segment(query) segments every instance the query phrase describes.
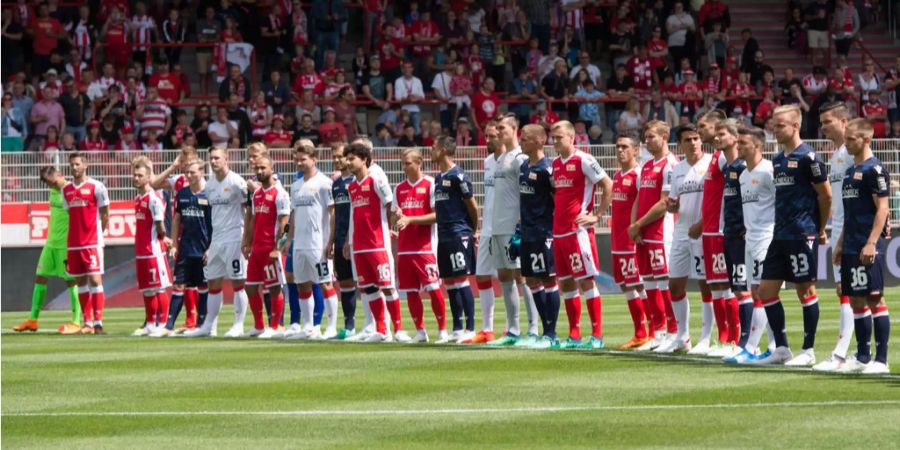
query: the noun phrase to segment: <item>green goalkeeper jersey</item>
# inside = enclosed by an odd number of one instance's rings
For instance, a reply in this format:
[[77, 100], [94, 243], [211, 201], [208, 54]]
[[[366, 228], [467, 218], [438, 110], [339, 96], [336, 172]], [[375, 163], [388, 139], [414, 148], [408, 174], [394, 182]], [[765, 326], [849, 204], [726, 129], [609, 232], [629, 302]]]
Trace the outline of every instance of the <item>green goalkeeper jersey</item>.
[[64, 208], [63, 197], [60, 189], [52, 188], [49, 191], [50, 216], [49, 229], [45, 246], [50, 248], [65, 249], [67, 248], [68, 225], [69, 217], [68, 211]]

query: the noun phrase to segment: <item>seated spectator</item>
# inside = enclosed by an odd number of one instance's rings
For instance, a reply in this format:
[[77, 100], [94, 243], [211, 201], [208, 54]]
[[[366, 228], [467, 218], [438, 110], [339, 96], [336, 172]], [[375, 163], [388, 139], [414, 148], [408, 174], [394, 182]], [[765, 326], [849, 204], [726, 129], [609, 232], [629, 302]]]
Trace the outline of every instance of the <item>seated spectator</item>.
[[191, 123], [190, 127], [194, 130], [197, 142], [197, 147], [206, 148], [212, 146], [211, 140], [208, 134], [208, 126], [213, 120], [211, 117], [209, 104], [200, 104], [194, 111], [194, 118]]
[[272, 120], [273, 114], [273, 109], [269, 106], [265, 100], [265, 92], [259, 90], [253, 102], [246, 107], [251, 125], [251, 140], [254, 142], [262, 141], [268, 131], [268, 125]]
[[650, 100], [646, 105], [645, 111], [643, 114], [647, 122], [654, 120], [658, 120], [666, 122], [672, 128], [677, 127], [678, 113], [674, 105], [669, 101], [664, 98], [659, 90], [655, 90], [651, 92]]
[[898, 105], [898, 97], [900, 97], [900, 55], [895, 58], [895, 66], [887, 71], [884, 76], [884, 86], [885, 90], [888, 95], [888, 105], [887, 103], [889, 119], [892, 123], [900, 122], [900, 105]]
[[[134, 127], [130, 122], [126, 122], [120, 127], [116, 125], [116, 117], [111, 114], [107, 114], [102, 118], [100, 132], [103, 139], [107, 143], [108, 147], [118, 149], [116, 150], [123, 149], [115, 145], [120, 141], [120, 133], [124, 133], [124, 130], [128, 130], [131, 135], [131, 140], [136, 142], [136, 138], [134, 136]], [[140, 146], [136, 146], [132, 149], [138, 150]]]
[[341, 92], [348, 91], [351, 100], [355, 100], [355, 93], [352, 84], [347, 81], [345, 73], [341, 68], [336, 74], [333, 80], [327, 84], [324, 93], [325, 100], [336, 100], [340, 99], [342, 95]]
[[284, 116], [280, 114], [276, 114], [272, 117], [271, 124], [271, 129], [267, 130], [263, 138], [264, 144], [269, 148], [290, 148], [292, 143], [292, 134], [283, 128], [284, 120]]
[[772, 116], [773, 111], [778, 105], [774, 100], [775, 95], [773, 89], [764, 89], [762, 92], [763, 99], [757, 107], [753, 119], [753, 125], [760, 127], [764, 127], [767, 122]]
[[887, 134], [887, 110], [885, 106], [880, 103], [878, 96], [874, 95], [869, 95], [866, 103], [862, 105], [862, 116], [871, 121], [874, 129], [874, 138], [884, 138]]
[[616, 67], [614, 74], [606, 81], [607, 96], [620, 98], [623, 101], [613, 101], [605, 104], [606, 109], [607, 127], [615, 132], [615, 128], [618, 123], [619, 116], [624, 109], [625, 101], [634, 91], [631, 76], [628, 74], [625, 66], [621, 64]]
[[843, 69], [837, 67], [833, 69], [832, 77], [828, 79], [829, 86], [833, 87], [836, 93], [843, 98], [845, 102], [851, 100], [854, 90], [852, 78], [848, 80], [845, 78]]
[[176, 121], [165, 138], [166, 148], [172, 149], [181, 148], [188, 136], [193, 136], [194, 132], [190, 125], [188, 116], [186, 110], [179, 110], [176, 114]]
[[521, 103], [514, 103], [509, 105], [509, 111], [516, 114], [518, 122], [522, 124], [528, 123], [531, 109], [533, 109], [535, 102], [538, 98], [537, 86], [529, 70], [525, 66], [519, 70], [518, 77], [513, 82], [512, 98], [526, 102]]
[[550, 104], [550, 109], [558, 114], [566, 112], [566, 107], [568, 79], [565, 61], [561, 60], [557, 60], [555, 70], [546, 76], [541, 83], [541, 94], [543, 99]]
[[428, 127], [423, 125], [423, 132], [421, 136], [422, 145], [426, 147], [431, 147], [434, 143], [436, 138], [442, 134], [443, 134], [443, 129], [442, 124], [438, 121], [433, 120], [428, 123]]
[[145, 134], [145, 138], [141, 144], [141, 149], [145, 152], [158, 152], [163, 150], [163, 144], [158, 138], [158, 134], [156, 130], [150, 130]]
[[109, 144], [104, 140], [100, 130], [101, 126], [99, 121], [93, 120], [88, 123], [86, 136], [80, 141], [79, 149], [85, 151], [102, 151], [110, 148]]
[[590, 126], [595, 125], [600, 125], [600, 115], [599, 113], [600, 105], [595, 101], [605, 95], [596, 89], [594, 83], [589, 77], [584, 81], [575, 94], [575, 98], [581, 101], [578, 108], [578, 120], [586, 123]]
[[615, 128], [617, 135], [634, 136], [638, 136], [645, 122], [645, 119], [641, 113], [638, 100], [636, 97], [630, 97], [625, 106], [625, 110], [620, 114], [616, 129]]
[[228, 119], [237, 123], [238, 137], [240, 140], [242, 145], [247, 145], [251, 137], [252, 128], [248, 113], [241, 108], [241, 98], [236, 94], [231, 94], [227, 102]]
[[47, 137], [47, 131], [50, 126], [54, 126], [57, 131], [65, 129], [65, 114], [63, 108], [57, 100], [58, 90], [51, 88], [46, 88], [43, 93], [43, 99], [32, 107], [30, 111], [30, 121], [33, 127], [33, 133], [32, 135], [35, 139], [34, 144], [40, 145], [42, 140]]
[[559, 116], [551, 110], [548, 110], [545, 102], [539, 102], [535, 108], [535, 114], [530, 118], [530, 123], [540, 125], [545, 128], [546, 132], [549, 133], [552, 125], [560, 120]]
[[375, 127], [375, 135], [373, 139], [373, 145], [376, 147], [393, 147], [397, 145], [397, 139], [393, 137], [392, 125], [386, 124], [377, 124]]
[[309, 139], [318, 147], [320, 143], [319, 133], [315, 126], [312, 115], [308, 113], [304, 113], [301, 117], [299, 126], [293, 137], [293, 141], [296, 141], [300, 139]]
[[326, 146], [340, 142], [347, 142], [347, 133], [343, 124], [336, 121], [335, 109], [329, 106], [325, 108], [323, 121], [318, 128], [319, 132], [320, 144]]
[[820, 66], [815, 66], [812, 73], [803, 78], [802, 85], [803, 88], [806, 93], [812, 96], [816, 96], [824, 93], [828, 86], [827, 73], [824, 67]]
[[483, 82], [480, 90], [474, 94], [472, 99], [473, 117], [474, 121], [473, 125], [475, 130], [479, 130], [483, 129], [483, 124], [500, 116], [500, 99], [494, 90], [495, 90], [494, 80], [488, 76]]
[[878, 76], [875, 72], [874, 62], [870, 59], [865, 60], [864, 72], [858, 75], [858, 79], [860, 87], [861, 100], [861, 104], [865, 104], [871, 96], [880, 96], [880, 84]]
[[753, 86], [758, 86], [767, 72], [772, 72], [774, 75], [774, 69], [766, 63], [764, 54], [760, 49], [754, 53], [753, 60], [748, 63], [749, 70], [745, 72], [750, 73], [749, 83]]
[[86, 123], [91, 119], [92, 106], [90, 101], [87, 96], [79, 91], [78, 86], [73, 79], [68, 79], [65, 84], [65, 92], [59, 97], [59, 102], [65, 113], [66, 128], [64, 131], [75, 135], [77, 141], [84, 137], [86, 131], [85, 128]]
[[292, 86], [292, 95], [295, 100], [299, 100], [303, 94], [308, 91], [315, 96], [319, 96], [323, 93], [325, 86], [323, 78], [315, 71], [315, 62], [311, 59], [306, 59], [303, 64], [303, 70], [295, 79]]
[[752, 119], [753, 113], [750, 103], [750, 97], [756, 93], [749, 83], [749, 79], [747, 73], [740, 73], [738, 81], [729, 87], [729, 95], [735, 99], [731, 100], [733, 106], [733, 116], [746, 116], [748, 119]]
[[287, 104], [291, 99], [290, 90], [285, 80], [281, 76], [281, 71], [275, 70], [270, 73], [270, 78], [262, 83], [261, 89], [265, 96], [265, 101], [272, 109], [274, 113], [281, 113]]
[[321, 122], [322, 118], [322, 109], [313, 98], [313, 93], [310, 91], [305, 91], [300, 101], [297, 105], [298, 114], [302, 117], [303, 114], [310, 114], [312, 117], [314, 122], [317, 123]]
[[60, 146], [60, 151], [69, 152], [78, 151], [78, 143], [75, 139], [75, 137], [72, 133], [68, 132], [63, 134], [61, 139]]
[[468, 119], [464, 117], [460, 117], [457, 121], [456, 127], [455, 142], [458, 147], [478, 145], [478, 136], [471, 132]]
[[188, 98], [191, 96], [190, 79], [187, 74], [182, 71], [182, 65], [179, 63], [174, 63], [171, 70], [172, 74], [180, 79], [182, 92], [180, 94], [181, 98]]
[[539, 82], [542, 82], [545, 77], [554, 71], [558, 62], [563, 62], [565, 65], [565, 60], [559, 56], [559, 47], [556, 42], [552, 42], [549, 47], [549, 53], [541, 57], [537, 65], [537, 78]]
[[452, 120], [455, 123], [460, 116], [472, 117], [472, 107], [471, 98], [469, 94], [472, 90], [472, 80], [468, 72], [465, 64], [458, 64], [453, 67], [455, 67], [455, 71], [450, 80], [449, 90], [451, 96], [449, 100], [454, 106], [454, 114]]
[[335, 112], [336, 120], [344, 125], [347, 135], [347, 142], [354, 140], [357, 136], [358, 132], [358, 128], [356, 116], [356, 108], [352, 103], [354, 100], [352, 89], [349, 85], [343, 87], [339, 92], [336, 102], [333, 107]]
[[422, 141], [417, 135], [416, 137], [415, 129], [412, 124], [406, 124], [404, 127], [403, 132], [398, 140], [396, 145], [399, 147], [412, 147], [423, 146]]
[[239, 139], [238, 132], [238, 122], [229, 120], [227, 108], [221, 106], [216, 109], [216, 121], [209, 123], [207, 131], [213, 147], [218, 148], [228, 148], [229, 144], [232, 139]]
[[572, 67], [572, 68], [569, 72], [569, 78], [574, 79], [578, 74], [582, 70], [586, 71], [590, 79], [594, 83], [595, 87], [600, 81], [601, 72], [598, 67], [590, 62], [590, 54], [585, 51], [580, 51], [578, 57], [578, 64]]
[[602, 126], [594, 125], [589, 128], [588, 132], [590, 145], [594, 146], [603, 144], [603, 131]]
[[241, 74], [241, 68], [235, 64], [230, 66], [229, 72], [229, 76], [220, 83], [218, 96], [220, 102], [226, 101], [230, 95], [236, 95], [244, 100], [244, 102], [249, 102], [251, 97], [251, 85], [248, 79]]
[[56, 126], [52, 125], [47, 128], [43, 139], [40, 144], [39, 150], [41, 153], [45, 153], [54, 151], [58, 151], [60, 147], [60, 143], [59, 132]]
[[891, 129], [886, 138], [891, 139], [900, 139], [900, 121], [895, 121], [891, 123]]
[[151, 87], [156, 87], [159, 97], [165, 101], [169, 105], [180, 102], [183, 99], [184, 91], [182, 87], [182, 81], [179, 75], [172, 74], [169, 70], [169, 64], [164, 60], [157, 63], [157, 71], [150, 77], [148, 85]]

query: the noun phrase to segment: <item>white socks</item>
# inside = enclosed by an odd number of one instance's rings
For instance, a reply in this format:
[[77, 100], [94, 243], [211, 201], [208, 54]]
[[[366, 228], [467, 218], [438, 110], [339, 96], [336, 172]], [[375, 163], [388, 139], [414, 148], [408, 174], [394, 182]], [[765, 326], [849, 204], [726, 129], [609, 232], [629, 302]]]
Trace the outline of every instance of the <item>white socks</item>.
[[672, 303], [673, 310], [676, 318], [678, 331], [676, 338], [683, 341], [688, 339], [690, 335], [689, 321], [690, 311], [688, 298], [686, 294], [678, 300], [673, 298]]
[[528, 334], [539, 335], [539, 316], [537, 312], [537, 308], [534, 300], [533, 293], [528, 285], [524, 283], [518, 285], [522, 292], [526, 309], [528, 324]]
[[311, 292], [309, 292], [305, 298], [301, 295], [299, 300], [301, 313], [302, 329], [305, 331], [314, 328], [314, 300]]
[[701, 314], [702, 324], [700, 341], [709, 341], [711, 334], [712, 326], [714, 322], [714, 317], [713, 302], [703, 301], [701, 305]]
[[507, 282], [501, 282], [506, 311], [507, 325], [507, 332], [514, 335], [518, 336], [521, 334], [519, 328], [519, 296], [518, 291], [514, 282], [511, 281]]
[[207, 315], [204, 323], [204, 327], [209, 330], [214, 330], [217, 325], [217, 321], [223, 302], [223, 295], [221, 291], [216, 293], [208, 292], [207, 303]]
[[[768, 321], [765, 308], [760, 306], [761, 307], [754, 307], [751, 323], [751, 329], [745, 349], [751, 353], [757, 353], [759, 349], [759, 345], [763, 331], [768, 328]], [[770, 341], [772, 338], [772, 332], [769, 331]], [[775, 346], [770, 346], [769, 349], [773, 350]]]
[[337, 304], [338, 302], [336, 294], [333, 294], [325, 299], [326, 325], [326, 330], [336, 330], [337, 322]]
[[479, 296], [482, 313], [482, 331], [493, 331], [494, 313], [494, 303], [495, 301], [493, 288], [492, 284], [490, 288], [482, 289], [479, 288]]
[[234, 310], [234, 321], [233, 326], [238, 326], [243, 327], [248, 306], [248, 298], [244, 289], [241, 289], [234, 292], [233, 298]]
[[838, 340], [833, 354], [842, 358], [845, 358], [855, 331], [853, 310], [849, 303], [843, 303], [840, 305], [839, 334]]

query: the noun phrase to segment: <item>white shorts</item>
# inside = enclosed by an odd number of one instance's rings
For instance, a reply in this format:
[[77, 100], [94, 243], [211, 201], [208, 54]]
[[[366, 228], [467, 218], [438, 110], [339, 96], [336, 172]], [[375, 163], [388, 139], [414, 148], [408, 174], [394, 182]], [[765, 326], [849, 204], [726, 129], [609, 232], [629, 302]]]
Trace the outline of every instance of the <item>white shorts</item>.
[[510, 241], [512, 237], [511, 235], [497, 235], [491, 236], [490, 243], [490, 251], [493, 262], [496, 269], [519, 269], [520, 265], [519, 258], [510, 259]]
[[760, 239], [747, 239], [745, 246], [745, 263], [747, 270], [747, 279], [748, 287], [756, 285], [760, 285], [763, 272], [763, 263], [766, 257], [768, 249], [773, 238], [771, 237]]
[[[831, 234], [829, 239], [831, 248], [833, 250], [842, 232], [843, 224], [837, 224], [839, 225], [832, 224], [832, 229]], [[841, 280], [841, 268], [840, 264], [833, 264], [833, 271], [834, 279], [836, 283], [840, 284]]]
[[204, 272], [207, 280], [212, 280], [226, 278], [233, 280], [242, 280], [246, 278], [247, 265], [247, 261], [241, 252], [240, 242], [234, 242], [220, 243], [212, 242], [208, 250], [208, 257]]
[[333, 264], [332, 260], [324, 259], [322, 250], [295, 249], [292, 256], [293, 260], [293, 267], [294, 283], [300, 284], [301, 283], [311, 282], [317, 284], [328, 283], [332, 282], [333, 268]]
[[698, 280], [705, 280], [705, 274], [702, 241], [701, 239], [691, 239], [686, 237], [676, 237], [673, 241], [669, 255], [669, 276], [672, 278], [688, 278]]
[[479, 244], [477, 247], [476, 270], [476, 276], [486, 276], [497, 277], [496, 270], [491, 252], [491, 237], [482, 235], [479, 240]]

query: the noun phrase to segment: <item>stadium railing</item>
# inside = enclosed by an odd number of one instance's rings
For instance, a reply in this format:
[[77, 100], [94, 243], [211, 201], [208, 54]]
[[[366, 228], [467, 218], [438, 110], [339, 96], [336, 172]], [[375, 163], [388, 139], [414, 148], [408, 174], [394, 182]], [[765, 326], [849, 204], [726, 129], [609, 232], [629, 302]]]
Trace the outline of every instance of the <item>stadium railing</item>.
[[[39, 179], [39, 168], [48, 164], [62, 168], [64, 173], [68, 173], [66, 154], [61, 152], [46, 153], [23, 152], [0, 154], [0, 165], [3, 169], [3, 203], [47, 202], [47, 189]], [[136, 156], [145, 155], [151, 158], [157, 171], [163, 171], [177, 156], [180, 150], [165, 150], [157, 152], [125, 151], [99, 152], [87, 152], [89, 166], [87, 174], [107, 184], [111, 200], [117, 201], [132, 200], [136, 192], [132, 188], [130, 163]], [[900, 140], [882, 139], [872, 141], [872, 150], [894, 176], [891, 184], [891, 222], [894, 227], [900, 225]], [[470, 175], [479, 205], [483, 203], [483, 162], [488, 153], [485, 147], [459, 147], [454, 161]], [[401, 147], [377, 147], [374, 152], [374, 161], [384, 169], [392, 184], [398, 184], [404, 177], [400, 156], [405, 149]], [[291, 149], [270, 149], [270, 154], [285, 185], [291, 183], [296, 169], [291, 156]], [[594, 156], [611, 177], [618, 169], [613, 144], [579, 147]], [[252, 172], [247, 163], [246, 149], [229, 149], [229, 163], [231, 170], [247, 177]], [[827, 163], [834, 149], [829, 140], [807, 140]], [[332, 173], [333, 167], [330, 148], [324, 147], [319, 149], [319, 169], [326, 173]], [[427, 174], [434, 174], [438, 170], [430, 161], [428, 149], [423, 149], [425, 160], [423, 171]], [[766, 144], [766, 157], [771, 158], [776, 149], [776, 143], [771, 141]], [[551, 146], [545, 149], [547, 156], [555, 156], [555, 152]], [[679, 154], [674, 145], [670, 145], [671, 152]], [[206, 151], [201, 149], [200, 157], [206, 159]], [[605, 219], [601, 227], [606, 225]]]

